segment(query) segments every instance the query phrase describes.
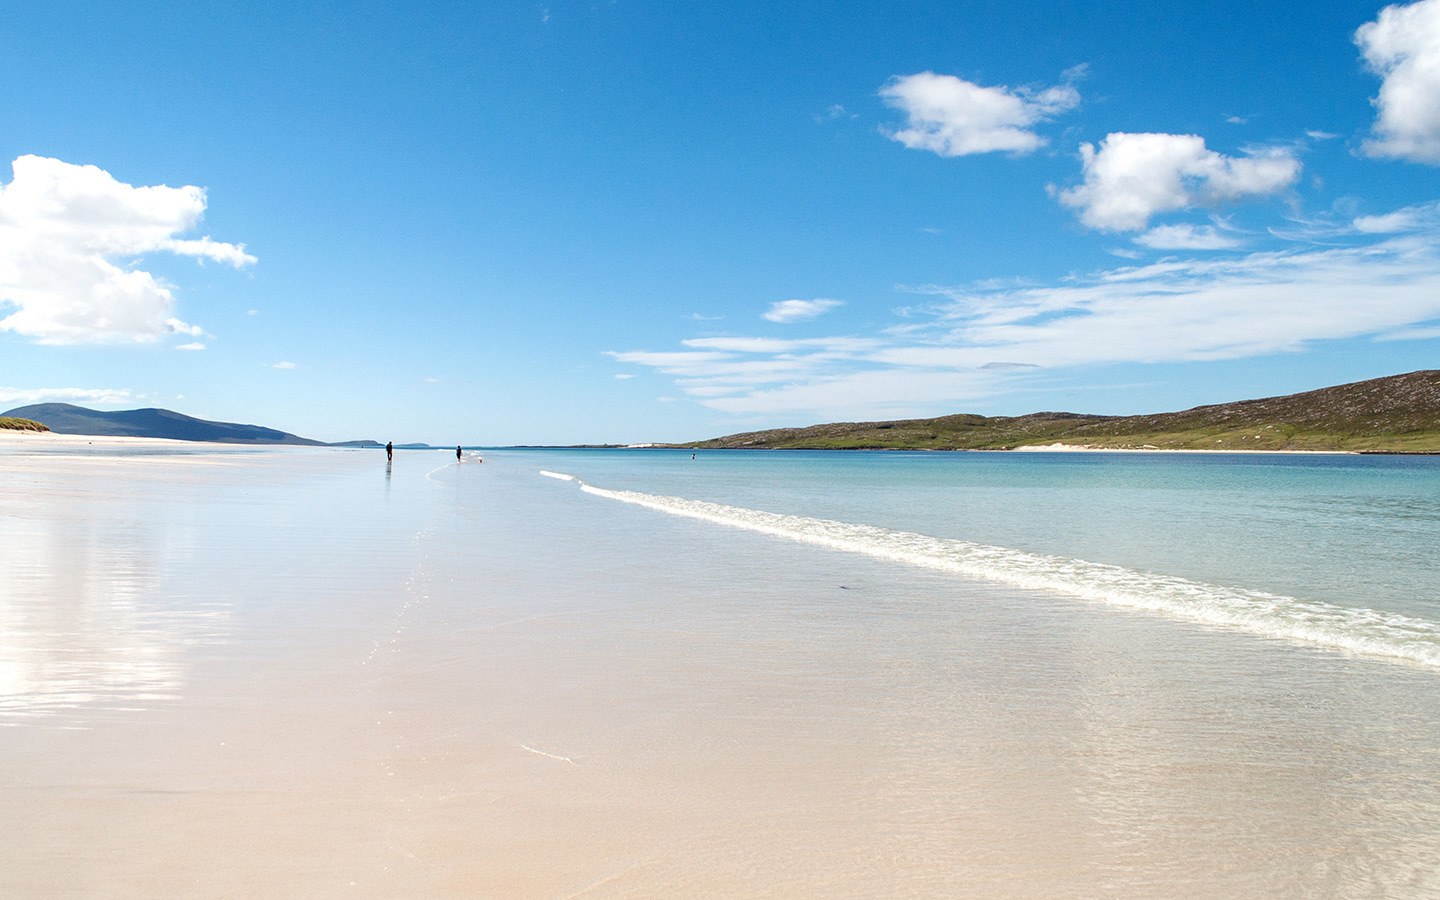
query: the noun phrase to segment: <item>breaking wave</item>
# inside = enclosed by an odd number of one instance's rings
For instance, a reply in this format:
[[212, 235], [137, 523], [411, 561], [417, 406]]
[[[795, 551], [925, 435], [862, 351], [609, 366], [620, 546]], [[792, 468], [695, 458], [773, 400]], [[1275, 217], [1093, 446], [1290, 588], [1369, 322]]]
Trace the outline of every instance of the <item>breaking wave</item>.
[[1264, 592], [1241, 590], [1117, 566], [870, 526], [774, 513], [696, 500], [595, 487], [565, 474], [541, 472], [547, 476], [576, 482], [589, 494], [667, 513], [847, 552], [1020, 587], [1045, 590], [1121, 607], [1150, 611], [1205, 624], [1353, 652], [1407, 660], [1440, 668], [1440, 623], [1371, 609], [1347, 607]]

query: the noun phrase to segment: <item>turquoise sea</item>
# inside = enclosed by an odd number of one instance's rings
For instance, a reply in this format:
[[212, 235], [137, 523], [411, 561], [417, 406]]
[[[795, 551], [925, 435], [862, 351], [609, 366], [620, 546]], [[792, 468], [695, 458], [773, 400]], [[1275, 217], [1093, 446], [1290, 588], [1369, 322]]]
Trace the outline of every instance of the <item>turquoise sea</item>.
[[[765, 528], [795, 540], [843, 539], [850, 550], [1011, 583], [1047, 587], [1094, 601], [1153, 607], [1163, 613], [1266, 635], [1440, 665], [1440, 457], [1298, 454], [1055, 453], [970, 453], [811, 451], [707, 451], [629, 450], [524, 452], [514, 458], [672, 513], [704, 516], [722, 527]], [[872, 533], [837, 534], [829, 526], [804, 519], [876, 528]], [[686, 501], [723, 505], [722, 511]]]

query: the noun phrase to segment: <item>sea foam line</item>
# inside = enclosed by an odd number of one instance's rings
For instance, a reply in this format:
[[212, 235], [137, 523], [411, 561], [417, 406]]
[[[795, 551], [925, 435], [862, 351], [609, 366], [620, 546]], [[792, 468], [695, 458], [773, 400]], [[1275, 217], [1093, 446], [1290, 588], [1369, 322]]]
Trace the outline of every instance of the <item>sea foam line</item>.
[[1370, 655], [1401, 659], [1440, 668], [1440, 623], [1371, 609], [1347, 607], [1263, 592], [1236, 589], [1100, 563], [822, 519], [774, 513], [695, 500], [595, 487], [571, 476], [544, 473], [574, 481], [589, 494], [676, 515], [834, 549], [1025, 588], [1045, 590], [1117, 606], [1160, 613], [1210, 625], [1243, 630], [1255, 634]]

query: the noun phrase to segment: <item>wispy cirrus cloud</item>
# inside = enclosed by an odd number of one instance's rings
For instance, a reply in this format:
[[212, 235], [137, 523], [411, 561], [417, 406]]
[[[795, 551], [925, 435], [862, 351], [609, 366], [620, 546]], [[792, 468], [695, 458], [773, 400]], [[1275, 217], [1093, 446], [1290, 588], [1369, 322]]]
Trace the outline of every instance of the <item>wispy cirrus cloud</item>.
[[1157, 226], [1138, 236], [1134, 239], [1136, 243], [1154, 249], [1177, 250], [1220, 250], [1238, 248], [1242, 243], [1237, 239], [1222, 232], [1213, 225], [1176, 224], [1176, 225]]
[[1362, 147], [1369, 156], [1395, 158], [1440, 165], [1440, 0], [1422, 0], [1407, 5], [1390, 5], [1381, 10], [1376, 19], [1361, 26], [1354, 36], [1368, 67], [1383, 79], [1379, 92], [1372, 102], [1378, 111], [1371, 137]]
[[23, 389], [0, 387], [0, 403], [26, 405], [51, 402], [85, 403], [103, 405], [118, 405], [133, 401], [135, 396], [127, 389], [83, 388], [43, 388]]
[[934, 414], [1067, 369], [1123, 363], [1202, 362], [1300, 351], [1319, 342], [1369, 336], [1375, 339], [1423, 339], [1440, 328], [1440, 224], [1430, 221], [1420, 232], [1376, 237], [1349, 228], [1346, 247], [1307, 245], [1290, 250], [1171, 259], [1103, 270], [1047, 284], [916, 287], [909, 290], [930, 300], [872, 335], [787, 339], [742, 336], [696, 338], [683, 342], [684, 350], [614, 352], [613, 358], [671, 375], [680, 390], [704, 406], [737, 414], [842, 418]]
[[1291, 149], [1279, 147], [1256, 149], [1240, 157], [1227, 156], [1207, 148], [1201, 135], [1115, 132], [1106, 136], [1098, 145], [1082, 144], [1083, 183], [1065, 190], [1051, 188], [1061, 203], [1078, 210], [1082, 224], [1098, 230], [1116, 232], [1144, 230], [1156, 214], [1275, 194], [1291, 186], [1300, 175], [1301, 165]]
[[817, 298], [818, 299], [789, 299], [775, 302], [762, 316], [766, 320], [777, 323], [787, 323], [812, 319], [843, 305], [843, 301]]
[[878, 94], [889, 105], [907, 114], [905, 127], [883, 132], [889, 137], [909, 148], [930, 151], [944, 158], [993, 152], [1030, 153], [1044, 145], [1047, 141], [1033, 130], [1034, 126], [1078, 106], [1081, 98], [1073, 82], [1085, 74], [1082, 66], [1068, 71], [1065, 83], [1041, 89], [984, 86], [953, 76], [928, 71], [893, 78]]
[[1406, 207], [1384, 214], [1358, 216], [1351, 222], [1353, 229], [1366, 234], [1392, 234], [1421, 230], [1429, 226], [1440, 225], [1440, 203]]

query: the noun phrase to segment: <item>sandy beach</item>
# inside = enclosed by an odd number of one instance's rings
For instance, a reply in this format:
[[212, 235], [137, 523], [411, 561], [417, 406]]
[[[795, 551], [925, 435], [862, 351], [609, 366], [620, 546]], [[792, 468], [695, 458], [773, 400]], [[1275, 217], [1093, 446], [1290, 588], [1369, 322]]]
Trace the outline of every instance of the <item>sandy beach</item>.
[[[1440, 693], [1428, 669], [1282, 648], [1259, 640], [684, 520], [588, 494], [516, 453], [458, 466], [443, 453], [400, 453], [390, 470], [379, 452], [197, 448], [178, 456], [132, 441], [85, 456], [72, 440], [48, 440], [66, 456], [16, 452], [10, 438], [0, 454], [0, 539], [7, 573], [0, 610], [0, 811], [10, 826], [0, 848], [0, 892], [7, 896], [999, 896], [1171, 896], [1345, 894], [1369, 884], [1435, 886], [1435, 746], [1440, 745]], [[1377, 837], [1373, 810], [1404, 817]]]
[[38, 432], [9, 429], [0, 429], [0, 446], [18, 449], [34, 449], [39, 448], [54, 449], [77, 446], [149, 448], [158, 450], [201, 447], [219, 450], [233, 449], [235, 445], [226, 445], [152, 438], [66, 434], [51, 432]]

